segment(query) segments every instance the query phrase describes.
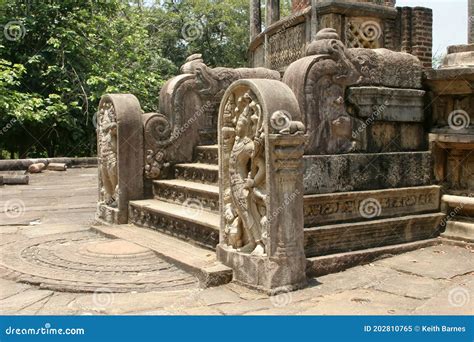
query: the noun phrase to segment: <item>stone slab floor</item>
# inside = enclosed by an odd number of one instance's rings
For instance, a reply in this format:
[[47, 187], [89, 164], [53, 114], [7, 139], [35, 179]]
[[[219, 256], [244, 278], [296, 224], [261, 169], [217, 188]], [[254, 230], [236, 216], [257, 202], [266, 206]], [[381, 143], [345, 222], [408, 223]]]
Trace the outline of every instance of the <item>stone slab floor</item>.
[[[124, 241], [111, 240], [89, 231], [95, 212], [97, 169], [71, 169], [66, 172], [47, 172], [32, 176], [28, 186], [5, 186], [0, 189], [0, 314], [37, 315], [129, 314], [152, 315], [287, 315], [331, 315], [335, 314], [376, 315], [403, 315], [407, 314], [450, 315], [474, 313], [474, 254], [470, 248], [444, 244], [380, 260], [368, 265], [353, 268], [341, 273], [311, 279], [308, 288], [299, 291], [270, 298], [235, 284], [200, 290], [194, 277], [159, 259], [151, 251]], [[122, 250], [124, 255], [113, 254], [118, 249]]]

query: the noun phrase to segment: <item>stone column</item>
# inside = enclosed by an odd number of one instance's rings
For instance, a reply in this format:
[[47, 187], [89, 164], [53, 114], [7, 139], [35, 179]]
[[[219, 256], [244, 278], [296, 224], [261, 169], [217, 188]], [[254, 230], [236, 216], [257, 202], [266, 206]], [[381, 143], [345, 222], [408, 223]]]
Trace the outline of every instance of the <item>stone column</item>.
[[259, 33], [261, 33], [262, 26], [261, 25], [261, 1], [259, 0], [250, 0], [250, 41], [252, 42]]
[[468, 43], [470, 44], [474, 44], [474, 0], [468, 0], [468, 31], [469, 29], [468, 36]]
[[267, 27], [280, 20], [280, 0], [266, 0], [266, 27]]
[[288, 86], [277, 80], [250, 79], [235, 82], [228, 88], [221, 104], [219, 115], [219, 178], [221, 225], [220, 242], [217, 248], [217, 255], [219, 260], [233, 269], [233, 280], [263, 291], [272, 295], [298, 289], [306, 284], [306, 260], [304, 252], [303, 187], [303, 161], [304, 145], [307, 138], [296, 98]]
[[143, 135], [142, 112], [139, 102], [135, 96], [130, 94], [112, 94], [102, 96], [97, 115], [97, 126], [99, 174], [99, 198], [97, 216], [99, 222], [110, 224], [128, 224], [128, 207], [129, 201], [143, 199], [144, 194], [143, 185]]

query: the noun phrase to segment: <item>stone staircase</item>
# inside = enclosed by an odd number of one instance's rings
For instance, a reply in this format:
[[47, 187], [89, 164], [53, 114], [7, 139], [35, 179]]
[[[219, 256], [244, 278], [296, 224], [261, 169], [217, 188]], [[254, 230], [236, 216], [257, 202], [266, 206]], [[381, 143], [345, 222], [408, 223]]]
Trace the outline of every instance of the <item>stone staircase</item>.
[[[434, 244], [440, 233], [439, 224], [445, 216], [440, 210], [440, 186], [424, 185], [380, 190], [359, 191], [309, 195], [304, 195], [305, 231], [305, 251], [308, 261], [309, 274], [320, 275], [370, 261], [383, 254], [394, 254], [429, 244]], [[175, 164], [175, 179], [153, 181], [153, 199], [134, 201], [130, 202], [130, 209], [129, 221], [134, 225], [155, 230], [208, 250], [214, 250], [219, 241], [219, 226], [218, 145], [197, 146], [194, 155], [194, 163]], [[369, 207], [367, 216], [361, 215], [360, 203], [368, 199], [377, 203], [374, 209]], [[343, 262], [335, 262], [336, 259], [346, 260]]]
[[130, 202], [129, 209], [130, 213], [129, 222], [142, 227], [151, 228], [186, 241], [208, 249], [214, 249], [219, 241], [219, 227], [220, 223], [219, 210], [218, 165], [218, 149], [217, 145], [197, 146], [195, 150], [194, 163], [175, 164], [175, 179], [153, 181], [153, 199]]

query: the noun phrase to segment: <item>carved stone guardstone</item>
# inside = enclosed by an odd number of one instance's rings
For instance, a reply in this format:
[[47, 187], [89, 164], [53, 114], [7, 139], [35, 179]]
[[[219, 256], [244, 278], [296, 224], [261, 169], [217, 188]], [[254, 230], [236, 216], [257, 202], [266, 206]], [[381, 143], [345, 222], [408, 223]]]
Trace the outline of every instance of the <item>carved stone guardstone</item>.
[[239, 80], [232, 84], [224, 95], [219, 114], [219, 176], [221, 225], [220, 230], [220, 243], [217, 248], [217, 255], [219, 260], [233, 269], [233, 280], [243, 284], [273, 294], [294, 290], [305, 286], [306, 282], [305, 270], [306, 266], [303, 243], [303, 159], [304, 145], [306, 141], [305, 128], [301, 121], [301, 115], [297, 101], [289, 87], [276, 80], [252, 80]]
[[143, 134], [142, 113], [139, 102], [136, 97], [130, 94], [112, 94], [102, 96], [97, 115], [97, 127], [99, 170], [99, 199], [97, 213], [97, 220], [102, 223], [111, 224], [126, 224], [128, 220], [128, 206], [129, 200], [143, 199]]

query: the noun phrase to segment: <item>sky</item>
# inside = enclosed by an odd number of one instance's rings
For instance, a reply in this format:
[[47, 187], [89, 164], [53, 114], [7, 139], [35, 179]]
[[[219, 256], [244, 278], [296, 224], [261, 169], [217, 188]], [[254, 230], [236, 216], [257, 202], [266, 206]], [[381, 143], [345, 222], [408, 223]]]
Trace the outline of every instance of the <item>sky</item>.
[[467, 43], [467, 31], [468, 23], [467, 0], [396, 0], [396, 6], [408, 6], [413, 7], [418, 6], [427, 7], [433, 9], [433, 14], [434, 18], [433, 23], [433, 55], [445, 54], [447, 46]]

